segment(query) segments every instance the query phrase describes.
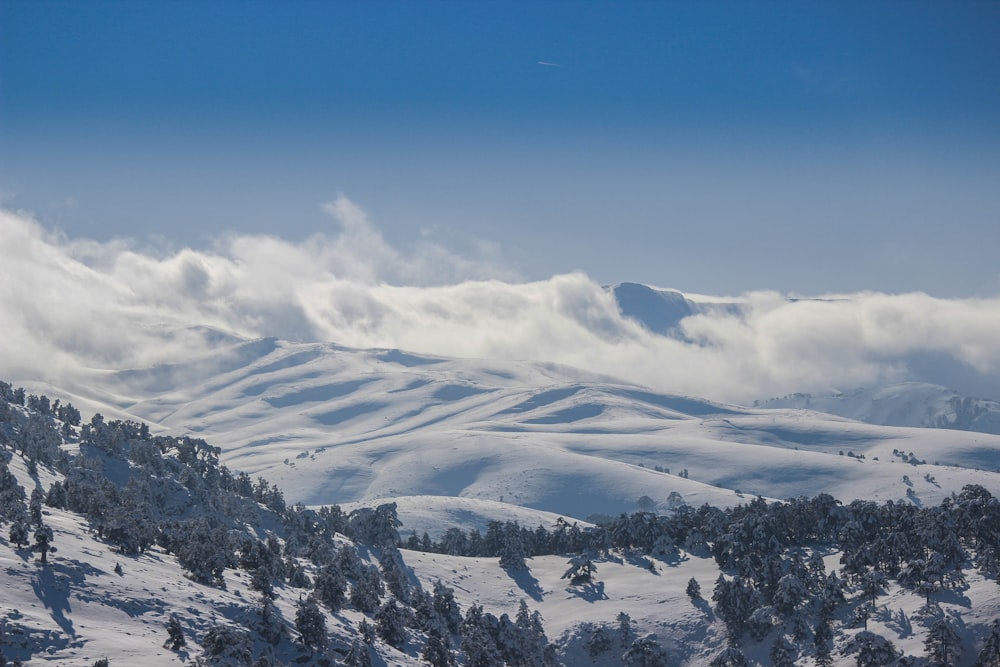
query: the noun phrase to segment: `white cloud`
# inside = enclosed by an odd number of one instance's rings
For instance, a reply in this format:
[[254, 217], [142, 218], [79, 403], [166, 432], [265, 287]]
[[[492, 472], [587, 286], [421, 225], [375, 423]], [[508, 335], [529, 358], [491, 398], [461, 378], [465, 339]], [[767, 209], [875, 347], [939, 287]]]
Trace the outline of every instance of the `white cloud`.
[[235, 235], [219, 239], [211, 250], [186, 249], [159, 255], [120, 241], [105, 243], [71, 239], [48, 231], [27, 215], [0, 210], [0, 377], [11, 380], [42, 379], [57, 382], [83, 368], [139, 368], [209, 351], [204, 327], [248, 337], [273, 336], [294, 340], [324, 340], [355, 347], [395, 347], [418, 352], [467, 357], [542, 360], [569, 364], [669, 391], [740, 401], [792, 392], [854, 387], [900, 376], [911, 353], [944, 353], [982, 374], [1000, 373], [1000, 299], [937, 299], [924, 294], [863, 293], [794, 300], [770, 291], [739, 296], [742, 314], [718, 312], [690, 317], [681, 324], [691, 344], [652, 334], [620, 315], [611, 294], [583, 273], [560, 274], [544, 281], [521, 282], [491, 260], [461, 258], [426, 239], [408, 253], [390, 246], [357, 205], [342, 197], [326, 207], [341, 227], [338, 234], [314, 236], [296, 244], [273, 236]]

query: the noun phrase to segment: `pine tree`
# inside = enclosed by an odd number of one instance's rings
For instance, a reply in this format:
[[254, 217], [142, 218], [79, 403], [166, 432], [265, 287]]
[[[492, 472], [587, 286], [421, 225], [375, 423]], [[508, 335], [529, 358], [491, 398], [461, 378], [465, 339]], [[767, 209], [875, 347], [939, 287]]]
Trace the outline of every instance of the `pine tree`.
[[322, 567], [316, 577], [314, 584], [314, 593], [319, 601], [334, 613], [340, 610], [346, 598], [347, 586], [347, 581], [337, 564], [330, 563]]
[[775, 640], [772, 645], [769, 652], [772, 667], [794, 667], [795, 663], [795, 647], [783, 636], [779, 635]]
[[186, 646], [186, 640], [184, 636], [183, 629], [179, 620], [176, 615], [171, 614], [166, 624], [166, 628], [168, 633], [168, 639], [164, 642], [164, 647], [170, 650], [177, 651], [182, 647]]
[[47, 565], [47, 554], [57, 550], [52, 546], [53, 534], [51, 527], [39, 523], [34, 533], [34, 543], [32, 550], [39, 552], [40, 556], [40, 562]]
[[387, 643], [396, 648], [402, 647], [406, 640], [407, 612], [397, 604], [395, 599], [390, 597], [379, 609], [374, 616], [377, 634]]
[[427, 662], [433, 667], [453, 667], [455, 663], [451, 650], [449, 641], [447, 637], [436, 631], [433, 631], [428, 634], [427, 642], [421, 652], [421, 658]]
[[381, 597], [384, 593], [384, 587], [381, 580], [378, 569], [370, 565], [362, 568], [360, 576], [351, 587], [350, 596], [351, 604], [360, 611], [369, 614], [375, 612], [379, 605]]
[[295, 621], [296, 629], [303, 644], [315, 650], [320, 650], [326, 643], [326, 617], [312, 596], [299, 600], [296, 612]]
[[742, 651], [735, 647], [729, 646], [721, 652], [709, 663], [711, 667], [747, 667], [748, 663], [746, 658]]
[[570, 585], [576, 585], [592, 583], [593, 575], [597, 569], [588, 553], [581, 553], [572, 557], [569, 561], [569, 567], [561, 577], [563, 579], [570, 579]]
[[344, 664], [348, 667], [373, 667], [367, 646], [355, 639], [352, 644], [347, 656], [345, 656]]
[[925, 639], [924, 644], [930, 664], [947, 667], [956, 663], [961, 650], [961, 641], [960, 637], [950, 622], [943, 618], [936, 621], [930, 628]]
[[666, 652], [653, 636], [648, 636], [633, 641], [629, 648], [622, 656], [622, 667], [665, 667], [669, 664]]
[[817, 663], [823, 665], [831, 664], [831, 648], [830, 643], [833, 638], [833, 632], [829, 622], [826, 620], [821, 620], [814, 626], [813, 643], [816, 651]]
[[701, 598], [701, 589], [699, 584], [696, 579], [693, 577], [688, 581], [686, 589], [686, 593], [693, 602]]
[[9, 532], [9, 540], [15, 547], [20, 548], [28, 544], [30, 529], [29, 525], [23, 518], [19, 517], [12, 522]]
[[876, 570], [871, 570], [862, 575], [861, 582], [861, 590], [864, 595], [870, 599], [873, 606], [876, 604], [876, 600], [878, 596], [885, 593], [887, 589], [888, 580], [884, 574]]
[[29, 511], [32, 525], [40, 526], [42, 522], [42, 505], [44, 497], [40, 488], [35, 487], [30, 494], [29, 507]]
[[525, 551], [520, 529], [516, 522], [508, 522], [504, 527], [502, 535], [502, 542], [500, 546], [500, 566], [506, 570], [522, 570], [527, 569], [527, 565], [525, 561]]
[[1000, 619], [995, 619], [990, 626], [991, 631], [978, 655], [973, 667], [1000, 667]]
[[438, 580], [434, 583], [433, 600], [433, 606], [438, 615], [444, 622], [449, 632], [453, 634], [458, 632], [462, 619], [460, 607], [454, 597], [454, 590]]
[[892, 642], [881, 636], [866, 630], [856, 634], [852, 639], [848, 652], [857, 651], [856, 661], [857, 667], [879, 667], [892, 664], [899, 656]]

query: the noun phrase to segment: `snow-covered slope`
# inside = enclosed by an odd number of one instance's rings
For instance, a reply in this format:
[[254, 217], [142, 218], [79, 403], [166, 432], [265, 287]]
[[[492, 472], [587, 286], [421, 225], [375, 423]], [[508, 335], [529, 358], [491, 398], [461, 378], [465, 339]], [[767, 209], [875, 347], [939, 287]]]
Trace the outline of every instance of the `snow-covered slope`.
[[939, 385], [916, 382], [906, 382], [881, 387], [865, 388], [825, 395], [795, 394], [758, 402], [759, 407], [772, 408], [797, 408], [815, 410], [880, 425], [943, 428], [1000, 434], [1000, 402], [967, 397]]
[[[395, 350], [355, 350], [327, 344], [297, 344], [264, 339], [225, 346], [210, 361], [94, 375], [86, 387], [71, 388], [70, 394], [104, 406], [109, 415], [146, 420], [157, 428], [203, 437], [223, 449], [223, 458], [232, 468], [266, 476], [286, 490], [290, 500], [311, 504], [366, 502], [382, 498], [397, 499], [405, 522], [410, 506], [421, 514], [420, 529], [433, 526], [425, 501], [407, 502], [406, 497], [438, 497], [442, 513], [467, 510], [445, 510], [449, 497], [482, 501], [475, 513], [483, 520], [509, 505], [580, 519], [635, 510], [644, 495], [661, 509], [678, 502], [724, 506], [740, 502], [743, 495], [784, 498], [828, 492], [839, 498], [901, 499], [933, 503], [970, 482], [1000, 489], [1000, 437], [968, 432], [875, 426], [799, 409], [749, 409], [661, 393], [570, 368], [540, 363], [461, 360], [414, 355]], [[917, 474], [902, 455], [909, 461], [926, 461]], [[903, 482], [904, 475], [918, 480], [915, 487]]]

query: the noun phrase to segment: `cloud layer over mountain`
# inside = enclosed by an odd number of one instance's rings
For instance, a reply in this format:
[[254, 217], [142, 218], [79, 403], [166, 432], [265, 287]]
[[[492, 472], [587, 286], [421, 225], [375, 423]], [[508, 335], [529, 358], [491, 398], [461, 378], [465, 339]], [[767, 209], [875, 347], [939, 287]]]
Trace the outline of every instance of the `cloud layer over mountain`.
[[340, 226], [338, 232], [293, 243], [274, 236], [234, 235], [218, 239], [210, 250], [153, 251], [122, 240], [105, 243], [69, 238], [46, 229], [27, 214], [0, 210], [0, 374], [11, 380], [65, 380], [82, 368], [139, 367], [210, 352], [215, 331], [249, 337], [270, 336], [299, 341], [323, 340], [354, 347], [387, 347], [448, 356], [544, 360], [577, 366], [669, 391], [737, 402], [793, 392], [849, 388], [902, 377], [916, 358], [951, 359], [972, 378], [997, 377], [1000, 367], [1000, 299], [940, 299], [921, 293], [902, 294], [862, 293], [795, 300], [774, 292], [751, 292], [731, 299], [740, 309], [692, 315], [680, 323], [686, 342], [653, 333], [620, 314], [612, 294], [583, 273], [559, 274], [545, 281], [525, 282], [488, 256], [468, 259], [427, 241], [406, 252], [390, 246], [357, 205], [342, 197], [325, 207]]

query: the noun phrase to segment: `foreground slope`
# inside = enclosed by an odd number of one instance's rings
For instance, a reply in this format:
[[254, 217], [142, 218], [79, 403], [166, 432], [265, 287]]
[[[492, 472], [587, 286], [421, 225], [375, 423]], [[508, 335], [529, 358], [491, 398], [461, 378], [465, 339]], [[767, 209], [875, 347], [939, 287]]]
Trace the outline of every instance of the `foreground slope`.
[[[454, 523], [439, 540], [425, 536], [400, 539], [394, 506], [316, 511], [286, 504], [279, 489], [220, 466], [215, 448], [203, 441], [151, 434], [143, 424], [94, 418], [84, 424], [74, 409], [0, 386], [0, 521], [9, 525], [7, 540], [0, 536], [0, 576], [5, 596], [0, 645], [5, 659], [40, 664], [178, 664], [194, 659], [204, 665], [454, 664], [492, 667], [527, 665], [707, 665], [738, 656], [754, 665], [775, 664], [774, 646], [792, 659], [853, 665], [856, 653], [878, 649], [885, 655], [927, 656], [945, 664], [970, 665], [979, 657], [1000, 661], [1000, 625], [990, 623], [1000, 615], [1000, 502], [983, 486], [967, 486], [938, 506], [857, 501], [844, 506], [826, 494], [785, 503], [757, 499], [729, 510], [678, 504], [668, 513], [637, 512], [591, 525], [559, 520], [535, 528], [512, 521], [489, 521], [486, 531]], [[476, 499], [454, 498], [449, 509], [468, 507], [468, 517], [487, 512]]]

